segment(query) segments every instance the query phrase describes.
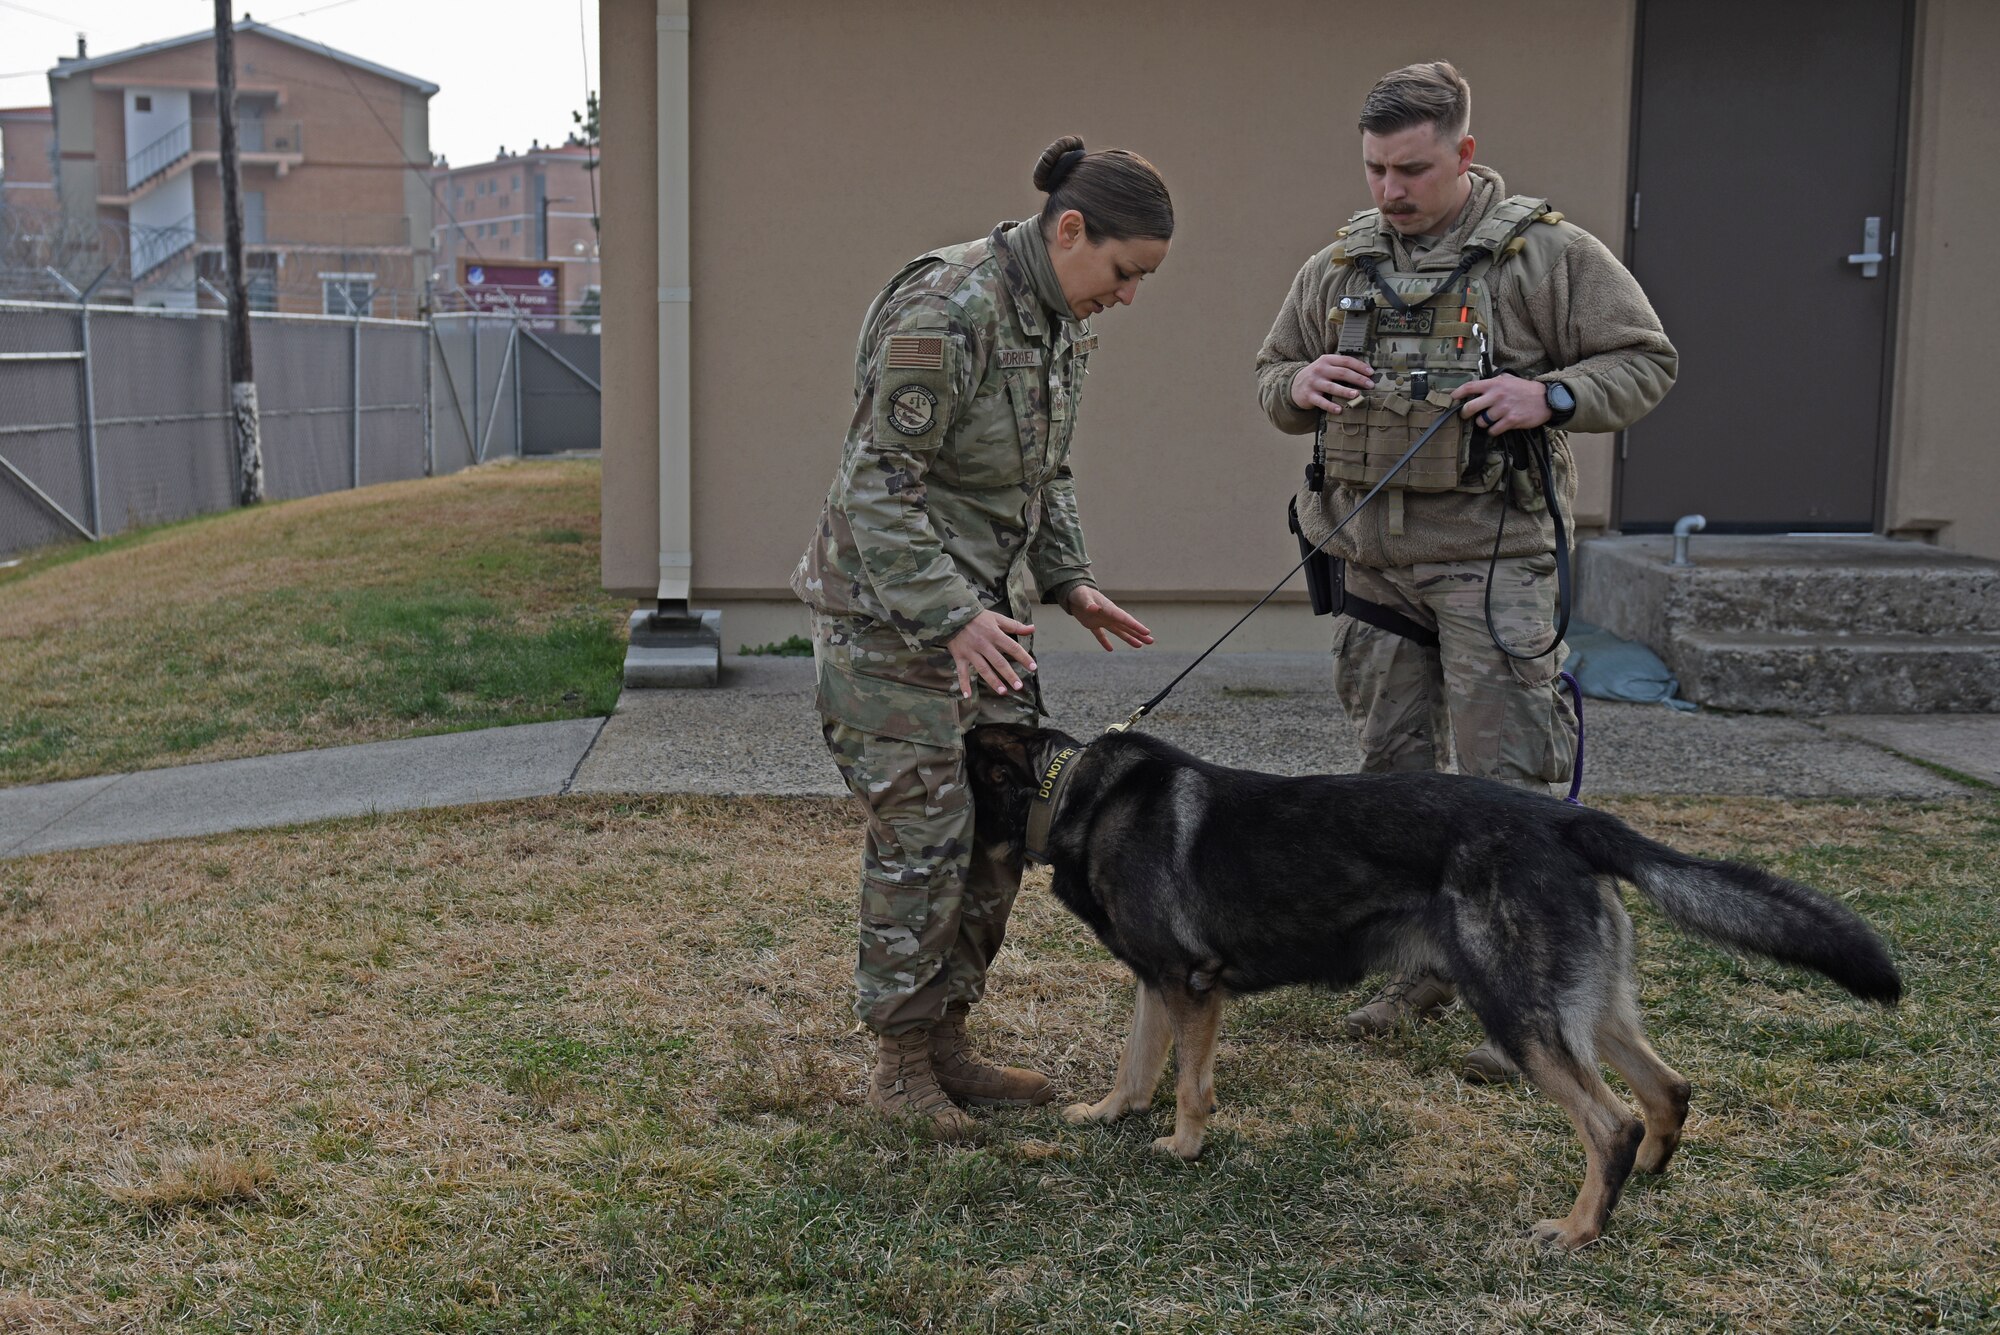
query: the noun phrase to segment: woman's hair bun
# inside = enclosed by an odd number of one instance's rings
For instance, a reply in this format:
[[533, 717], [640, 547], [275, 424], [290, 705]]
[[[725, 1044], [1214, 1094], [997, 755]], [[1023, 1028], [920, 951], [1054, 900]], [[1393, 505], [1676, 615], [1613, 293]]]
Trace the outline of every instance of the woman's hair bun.
[[1058, 188], [1082, 158], [1085, 151], [1084, 142], [1077, 136], [1063, 136], [1054, 141], [1043, 151], [1034, 169], [1033, 182], [1038, 190], [1048, 194]]

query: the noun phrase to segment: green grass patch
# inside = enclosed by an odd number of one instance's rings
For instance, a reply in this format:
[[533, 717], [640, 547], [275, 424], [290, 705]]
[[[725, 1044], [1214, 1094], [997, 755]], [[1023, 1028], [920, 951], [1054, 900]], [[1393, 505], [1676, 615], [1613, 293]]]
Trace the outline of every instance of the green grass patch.
[[270, 505], [129, 534], [107, 543], [39, 552], [0, 580], [0, 785], [42, 782], [116, 771], [482, 727], [609, 714], [619, 690], [625, 605], [598, 589], [596, 462], [538, 460]]
[[[1894, 1012], [1858, 1004], [1813, 975], [1727, 955], [1681, 936], [1633, 896], [1641, 1001], [1655, 1045], [1695, 1086], [1687, 1140], [1666, 1176], [1631, 1182], [1603, 1241], [1572, 1257], [1543, 1254], [1525, 1240], [1531, 1222], [1568, 1207], [1583, 1161], [1563, 1114], [1529, 1090], [1466, 1087], [1452, 1071], [1477, 1034], [1462, 1010], [1381, 1043], [1347, 1041], [1340, 1018], [1359, 998], [1293, 989], [1235, 1001], [1225, 1013], [1209, 1148], [1191, 1165], [1149, 1148], [1173, 1117], [1171, 1078], [1150, 1112], [1110, 1127], [1068, 1127], [1053, 1108], [981, 1112], [976, 1140], [956, 1147], [878, 1120], [861, 1103], [871, 1048], [847, 1010], [859, 830], [845, 802], [627, 798], [548, 800], [0, 862], [0, 997], [11, 1031], [0, 1065], [0, 1325], [31, 1329], [686, 1332], [1993, 1329], [2000, 1320], [1992, 1165], [1999, 1122], [2000, 808], [1989, 802], [1626, 801], [1612, 805], [1649, 833], [1694, 852], [1745, 857], [1839, 894], [1881, 927], [1907, 977], [1908, 1001]], [[972, 1033], [989, 1053], [1047, 1071], [1066, 1099], [1098, 1096], [1109, 1083], [1130, 1011], [1130, 980], [1053, 900], [1040, 873], [1025, 887]]]
[[750, 656], [810, 657], [814, 654], [811, 639], [794, 633], [783, 641], [771, 642], [755, 646], [744, 644], [739, 646], [739, 655]]

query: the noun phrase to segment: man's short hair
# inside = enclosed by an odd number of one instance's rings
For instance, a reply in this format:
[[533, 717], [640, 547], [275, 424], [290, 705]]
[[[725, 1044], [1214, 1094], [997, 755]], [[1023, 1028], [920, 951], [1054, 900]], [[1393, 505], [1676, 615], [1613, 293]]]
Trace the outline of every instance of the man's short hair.
[[1456, 142], [1468, 132], [1471, 104], [1471, 87], [1450, 62], [1434, 61], [1409, 65], [1383, 76], [1366, 96], [1358, 127], [1366, 134], [1389, 135], [1419, 124], [1432, 123], [1440, 137]]

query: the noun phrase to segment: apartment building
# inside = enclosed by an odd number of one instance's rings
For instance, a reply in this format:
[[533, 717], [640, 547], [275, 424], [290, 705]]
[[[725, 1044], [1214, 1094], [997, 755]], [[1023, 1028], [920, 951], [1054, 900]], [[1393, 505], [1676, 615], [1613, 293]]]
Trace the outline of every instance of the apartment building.
[[484, 304], [465, 280], [469, 271], [490, 266], [497, 272], [528, 264], [555, 269], [562, 311], [586, 317], [568, 326], [594, 333], [600, 270], [597, 228], [597, 153], [588, 145], [573, 139], [560, 146], [533, 145], [527, 151], [510, 155], [503, 149], [493, 161], [462, 167], [441, 166], [432, 175], [437, 209], [432, 243], [440, 304]]
[[[432, 268], [428, 102], [438, 86], [248, 19], [235, 24], [238, 132], [246, 257], [252, 303], [261, 310], [415, 315]], [[56, 196], [69, 229], [96, 224], [102, 256], [71, 260], [71, 282], [88, 282], [106, 262], [114, 266], [99, 298], [175, 308], [215, 304], [225, 270], [215, 51], [211, 30], [97, 57], [63, 58], [49, 74], [56, 153]]]
[[0, 219], [22, 219], [55, 211], [53, 147], [53, 112], [49, 106], [0, 109]]

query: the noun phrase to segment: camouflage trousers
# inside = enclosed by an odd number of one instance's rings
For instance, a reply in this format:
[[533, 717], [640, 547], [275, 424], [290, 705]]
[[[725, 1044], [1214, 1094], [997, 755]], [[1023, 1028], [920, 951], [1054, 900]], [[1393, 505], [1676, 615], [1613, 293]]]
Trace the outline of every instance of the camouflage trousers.
[[1009, 915], [1020, 886], [1023, 862], [1018, 845], [984, 846], [977, 837], [962, 734], [987, 721], [1034, 724], [1039, 716], [1036, 687], [1001, 698], [979, 687], [970, 701], [959, 698], [948, 652], [912, 653], [895, 636], [852, 619], [820, 618], [814, 625], [823, 736], [847, 786], [864, 810], [866, 829], [862, 854], [854, 1012], [875, 1032], [892, 1035], [940, 1019], [951, 1002], [977, 1003], [983, 996], [988, 970], [1003, 944]]
[[[1558, 678], [1562, 649], [1525, 662], [1500, 653], [1489, 635], [1485, 605], [1489, 561], [1474, 560], [1382, 569], [1347, 564], [1346, 587], [1356, 596], [1391, 608], [1439, 634], [1435, 649], [1344, 616], [1337, 620], [1334, 636], [1334, 681], [1343, 709], [1359, 731], [1364, 772], [1447, 771], [1455, 750], [1457, 771], [1543, 792], [1570, 779], [1579, 724]], [[1518, 652], [1530, 652], [1547, 644], [1554, 628], [1558, 593], [1554, 555], [1500, 559], [1493, 567], [1492, 622], [1502, 641]]]

